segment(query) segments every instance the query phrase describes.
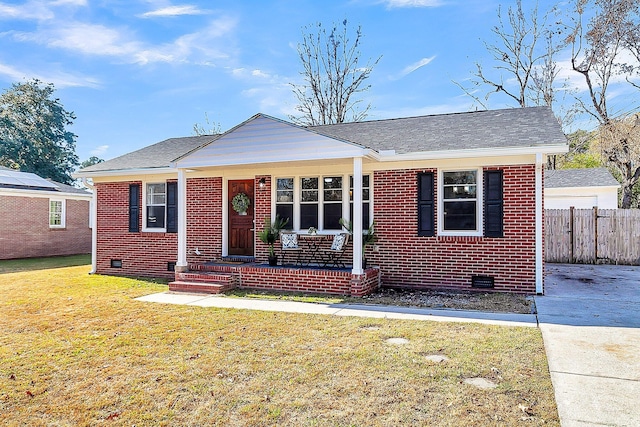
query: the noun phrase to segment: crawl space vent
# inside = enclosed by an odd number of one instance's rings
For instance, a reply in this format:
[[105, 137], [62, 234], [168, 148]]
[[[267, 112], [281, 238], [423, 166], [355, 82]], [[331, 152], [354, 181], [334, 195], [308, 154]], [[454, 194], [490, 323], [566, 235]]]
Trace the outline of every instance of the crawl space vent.
[[472, 276], [472, 282], [471, 284], [473, 288], [493, 288], [494, 286], [494, 277], [489, 276], [475, 275], [476, 276]]

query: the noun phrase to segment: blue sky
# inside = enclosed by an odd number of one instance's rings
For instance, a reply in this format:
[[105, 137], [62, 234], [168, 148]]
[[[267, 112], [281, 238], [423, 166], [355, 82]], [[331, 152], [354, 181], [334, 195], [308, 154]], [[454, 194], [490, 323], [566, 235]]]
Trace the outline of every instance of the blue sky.
[[[478, 0], [425, 0], [277, 1], [102, 0], [0, 1], [0, 89], [8, 89], [12, 83], [35, 77], [55, 84], [58, 96], [66, 109], [75, 113], [77, 118], [71, 130], [78, 135], [77, 152], [81, 161], [93, 155], [108, 159], [170, 137], [192, 135], [194, 122], [205, 125], [205, 114], [225, 130], [260, 112], [284, 119], [295, 112], [296, 101], [289, 84], [301, 82], [296, 46], [302, 39], [302, 27], [320, 22], [326, 25], [347, 19], [352, 27], [361, 25], [364, 36], [361, 49], [363, 59], [382, 57], [368, 81], [372, 88], [363, 97], [372, 104], [369, 119], [467, 111], [473, 108], [472, 102], [451, 80], [462, 82], [469, 77], [476, 61], [489, 63], [483, 41], [491, 39], [491, 27], [497, 24], [497, 5], [512, 6], [516, 1]], [[515, 106], [503, 97], [495, 96], [489, 104], [490, 109]], [[540, 8], [545, 10], [552, 1], [540, 0]]]

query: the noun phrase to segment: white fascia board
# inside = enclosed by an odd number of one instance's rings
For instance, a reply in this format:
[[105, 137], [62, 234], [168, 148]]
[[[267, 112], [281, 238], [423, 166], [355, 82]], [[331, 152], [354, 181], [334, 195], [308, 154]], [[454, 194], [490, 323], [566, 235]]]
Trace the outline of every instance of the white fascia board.
[[218, 161], [214, 161], [210, 158], [206, 159], [196, 159], [196, 158], [180, 160], [172, 163], [172, 167], [177, 168], [186, 169], [210, 167], [218, 167], [262, 164], [299, 162], [325, 160], [348, 159], [359, 157], [365, 157], [376, 158], [377, 153], [372, 150], [357, 148], [358, 149], [336, 151], [332, 153], [324, 152], [321, 156], [314, 153], [304, 156], [294, 156], [284, 157], [282, 156], [270, 158], [259, 157], [251, 158], [234, 156]]
[[387, 155], [383, 153], [377, 154], [374, 158], [379, 161], [383, 162], [394, 161], [421, 160], [451, 159], [460, 158], [507, 156], [521, 155], [554, 154], [559, 154], [568, 152], [568, 144], [558, 144], [556, 145], [548, 145], [536, 147], [516, 147], [490, 148], [455, 150], [446, 150], [406, 153], [404, 154], [391, 154]]
[[90, 193], [84, 194], [55, 191], [37, 190], [16, 189], [6, 188], [2, 188], [0, 191], [0, 195], [7, 196], [41, 198], [49, 198], [71, 200], [91, 200], [94, 194]]
[[132, 176], [162, 174], [177, 174], [177, 169], [174, 167], [159, 167], [157, 168], [146, 168], [126, 169], [90, 172], [77, 172], [72, 174], [72, 178], [93, 178], [112, 177], [132, 175]]

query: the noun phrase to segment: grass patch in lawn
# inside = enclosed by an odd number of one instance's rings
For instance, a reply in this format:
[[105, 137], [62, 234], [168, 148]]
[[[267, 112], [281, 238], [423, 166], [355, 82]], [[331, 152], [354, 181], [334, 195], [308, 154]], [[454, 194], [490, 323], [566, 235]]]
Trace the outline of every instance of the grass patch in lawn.
[[[559, 425], [541, 334], [539, 329], [482, 325], [338, 317], [153, 304], [137, 301], [133, 298], [167, 289], [151, 281], [86, 274], [85, 266], [43, 271], [10, 273], [0, 276], [0, 424], [10, 426], [107, 425], [334, 426], [392, 426]], [[465, 378], [483, 377], [497, 383], [497, 388], [485, 390], [464, 383]], [[449, 360], [437, 363], [428, 359], [427, 355], [445, 355]], [[388, 338], [405, 338], [407, 344], [389, 344]]]
[[22, 271], [29, 271], [76, 266], [87, 265], [91, 264], [91, 254], [81, 254], [77, 255], [52, 257], [30, 258], [7, 260], [0, 260], [0, 274]]
[[294, 292], [286, 292], [240, 289], [236, 289], [226, 292], [225, 295], [231, 297], [282, 300], [330, 304], [339, 304], [343, 303], [360, 304], [390, 305], [425, 308], [474, 310], [478, 311], [529, 314], [536, 311], [533, 298], [521, 294], [490, 292], [471, 292], [447, 290], [424, 290], [383, 288], [369, 295], [362, 297], [353, 297]]

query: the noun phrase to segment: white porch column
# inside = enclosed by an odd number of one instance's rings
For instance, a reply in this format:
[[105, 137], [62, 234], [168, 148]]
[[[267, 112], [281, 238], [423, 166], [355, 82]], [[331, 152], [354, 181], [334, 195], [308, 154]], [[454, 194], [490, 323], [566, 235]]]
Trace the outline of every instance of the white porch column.
[[178, 171], [178, 184], [177, 182], [178, 196], [177, 206], [178, 214], [178, 258], [176, 264], [176, 271], [182, 271], [186, 269], [187, 265], [187, 217], [187, 198], [186, 194], [187, 190], [185, 169], [179, 168]]
[[92, 227], [91, 231], [92, 239], [92, 246], [91, 250], [92, 266], [90, 274], [95, 274], [97, 271], [97, 189], [94, 185], [92, 188], [93, 193], [92, 200], [90, 206], [90, 220]]
[[544, 242], [543, 240], [543, 158], [543, 154], [539, 153], [536, 154], [535, 175], [535, 262], [535, 270], [536, 292], [538, 294], [544, 294], [543, 283]]
[[362, 188], [363, 184], [362, 175], [362, 157], [354, 157], [353, 162], [353, 219], [351, 217], [353, 234], [352, 236], [353, 242], [353, 265], [352, 274], [363, 274], [362, 263], [362, 232], [363, 228], [362, 219]]

